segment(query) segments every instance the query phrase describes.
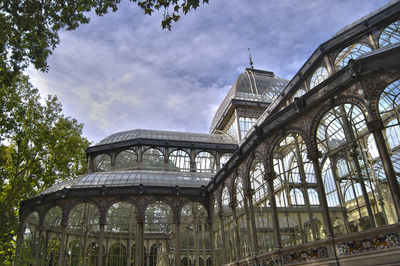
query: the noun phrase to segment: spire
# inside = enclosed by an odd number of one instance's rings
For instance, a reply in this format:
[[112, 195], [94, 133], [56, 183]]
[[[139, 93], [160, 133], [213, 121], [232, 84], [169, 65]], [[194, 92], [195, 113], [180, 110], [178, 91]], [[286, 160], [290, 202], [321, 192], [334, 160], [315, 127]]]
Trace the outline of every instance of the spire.
[[251, 69], [254, 69], [254, 66], [250, 52], [250, 48], [248, 48], [249, 56], [249, 62]]

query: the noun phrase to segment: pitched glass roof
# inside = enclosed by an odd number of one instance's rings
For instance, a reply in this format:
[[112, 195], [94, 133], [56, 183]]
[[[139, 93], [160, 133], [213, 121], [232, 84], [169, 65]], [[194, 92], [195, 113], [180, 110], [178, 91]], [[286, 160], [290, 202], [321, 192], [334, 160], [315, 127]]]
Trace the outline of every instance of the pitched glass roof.
[[107, 187], [137, 186], [141, 184], [145, 186], [175, 186], [177, 185], [181, 187], [201, 187], [202, 185], [206, 186], [211, 180], [214, 174], [210, 173], [186, 172], [149, 171], [139, 170], [134, 170], [130, 171], [97, 172], [79, 176], [73, 179], [56, 184], [42, 192], [42, 194], [47, 194], [59, 191], [65, 188], [101, 188], [103, 185]]

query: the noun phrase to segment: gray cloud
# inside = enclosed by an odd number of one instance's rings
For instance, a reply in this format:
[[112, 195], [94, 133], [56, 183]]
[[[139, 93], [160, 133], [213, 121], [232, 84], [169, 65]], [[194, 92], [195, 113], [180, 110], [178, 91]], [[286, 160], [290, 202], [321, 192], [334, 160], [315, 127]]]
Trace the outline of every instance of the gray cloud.
[[256, 68], [271, 70], [281, 77], [290, 79], [317, 47], [344, 26], [385, 4], [388, 0], [324, 1], [255, 1], [213, 1], [209, 5], [205, 5], [183, 17], [173, 28], [171, 32], [161, 29], [160, 23], [162, 14], [144, 16], [141, 10], [127, 1], [122, 3], [117, 13], [99, 17], [93, 16], [89, 24], [80, 26], [75, 32], [61, 32], [61, 43], [49, 60], [50, 69], [49, 73], [40, 73], [30, 68], [28, 72], [34, 85], [38, 87], [42, 94], [56, 94], [63, 104], [65, 113], [85, 124], [84, 134], [92, 141], [97, 142], [108, 135], [119, 131], [140, 128], [203, 132], [207, 132], [214, 113], [238, 75], [248, 66], [247, 47], [251, 48]]

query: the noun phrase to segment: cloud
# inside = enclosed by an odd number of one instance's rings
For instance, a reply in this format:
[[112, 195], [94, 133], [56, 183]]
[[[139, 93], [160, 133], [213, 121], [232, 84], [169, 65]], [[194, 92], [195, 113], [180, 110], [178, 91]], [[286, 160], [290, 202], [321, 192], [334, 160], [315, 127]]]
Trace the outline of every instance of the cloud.
[[79, 27], [76, 31], [61, 33], [61, 43], [49, 59], [50, 71], [42, 74], [31, 68], [27, 72], [42, 94], [56, 94], [63, 105], [65, 113], [84, 123], [84, 134], [92, 141], [97, 142], [108, 135], [119, 131], [141, 128], [198, 132], [207, 132], [215, 111], [238, 76], [248, 65], [248, 46], [251, 51], [256, 68], [269, 70], [284, 78], [290, 79], [319, 45], [328, 39], [344, 26], [388, 2], [383, 0], [329, 1], [264, 1], [260, 0], [248, 1], [232, 0], [228, 2], [214, 0], [183, 17], [179, 22], [173, 25], [172, 31], [162, 30], [160, 24], [162, 13], [157, 13], [151, 17], [147, 16], [135, 5], [127, 1], [123, 2], [117, 12], [100, 17], [92, 16], [90, 23]]

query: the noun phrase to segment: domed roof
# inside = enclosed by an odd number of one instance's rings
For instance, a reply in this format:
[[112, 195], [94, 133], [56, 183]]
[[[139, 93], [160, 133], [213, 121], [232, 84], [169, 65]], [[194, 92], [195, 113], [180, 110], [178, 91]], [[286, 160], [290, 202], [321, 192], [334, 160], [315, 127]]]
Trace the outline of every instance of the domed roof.
[[282, 79], [275, 75], [273, 72], [249, 68], [248, 67], [238, 78], [219, 107], [213, 119], [210, 129], [210, 133], [215, 129], [229, 105], [233, 99], [248, 101], [254, 101], [268, 103], [272, 103], [288, 84], [288, 80]]

